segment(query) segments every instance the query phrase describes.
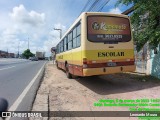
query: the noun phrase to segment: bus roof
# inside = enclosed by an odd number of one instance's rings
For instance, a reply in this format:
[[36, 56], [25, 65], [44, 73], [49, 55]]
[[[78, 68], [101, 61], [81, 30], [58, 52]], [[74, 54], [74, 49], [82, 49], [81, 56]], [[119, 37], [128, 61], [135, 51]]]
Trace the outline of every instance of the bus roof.
[[84, 14], [89, 15], [104, 15], [117, 16], [127, 18], [129, 18], [129, 16], [122, 14], [115, 14], [107, 12], [83, 12], [75, 21], [69, 28], [62, 37], [56, 46], [61, 42], [64, 38], [73, 28], [81, 19]]

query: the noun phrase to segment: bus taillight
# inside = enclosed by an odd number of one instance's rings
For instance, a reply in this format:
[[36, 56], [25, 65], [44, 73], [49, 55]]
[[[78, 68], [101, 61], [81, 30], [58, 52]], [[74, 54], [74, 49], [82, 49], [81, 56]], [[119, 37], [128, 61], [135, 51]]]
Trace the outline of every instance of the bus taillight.
[[83, 64], [87, 64], [87, 58], [83, 58]]
[[134, 59], [126, 59], [126, 61], [134, 61]]
[[87, 68], [87, 58], [83, 58], [83, 68]]

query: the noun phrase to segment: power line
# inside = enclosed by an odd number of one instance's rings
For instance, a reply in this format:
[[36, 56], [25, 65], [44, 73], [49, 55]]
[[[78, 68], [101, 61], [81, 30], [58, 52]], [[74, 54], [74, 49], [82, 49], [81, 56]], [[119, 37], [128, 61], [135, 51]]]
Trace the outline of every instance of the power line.
[[99, 7], [97, 11], [99, 12], [103, 10], [101, 9], [105, 8], [103, 7], [107, 5], [110, 0], [105, 0], [107, 1], [103, 3], [105, 4], [101, 5], [101, 7]]
[[92, 2], [90, 2], [94, 0], [88, 0], [85, 5], [81, 11], [79, 15], [79, 17], [81, 13], [86, 11], [87, 13], [86, 9], [90, 6]]
[[90, 10], [93, 11], [97, 11], [96, 8], [102, 4], [100, 3], [104, 1], [100, 0], [97, 0], [99, 1], [94, 5], [96, 6], [92, 6], [94, 7]]
[[95, 0], [91, 6], [87, 11], [90, 12], [95, 5], [96, 5], [99, 0]]
[[107, 5], [110, 0], [88, 0], [81, 11], [79, 15], [79, 17], [81, 13], [84, 12], [101, 12], [103, 8]]
[[88, 0], [85, 5], [83, 9], [82, 8], [81, 13], [84, 12], [88, 5], [91, 1], [92, 0]]
[[[97, 12], [95, 11], [99, 12], [103, 10], [101, 9], [105, 8], [103, 7], [107, 5], [106, 4], [111, 0], [88, 0], [83, 8], [80, 13], [80, 14], [85, 11], [88, 12], [94, 11]], [[88, 8], [88, 9], [87, 10], [87, 8]]]

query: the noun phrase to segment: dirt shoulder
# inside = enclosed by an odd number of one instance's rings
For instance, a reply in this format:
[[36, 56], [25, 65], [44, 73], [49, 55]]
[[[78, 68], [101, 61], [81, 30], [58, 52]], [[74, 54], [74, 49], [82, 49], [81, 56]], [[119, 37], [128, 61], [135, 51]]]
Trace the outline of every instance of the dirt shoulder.
[[[65, 73], [61, 70], [57, 70], [56, 66], [50, 62], [46, 65], [46, 69], [44, 78], [40, 87], [37, 93], [35, 101], [33, 105], [33, 111], [89, 111], [128, 111], [130, 107], [122, 106], [102, 106], [100, 107], [94, 106], [94, 103], [99, 101], [100, 99], [107, 100], [121, 100], [152, 99], [160, 99], [160, 85], [160, 80], [157, 79], [153, 77], [140, 75], [136, 73], [133, 74], [129, 73], [118, 74], [101, 76], [97, 77], [96, 76], [92, 77], [69, 79], [67, 78]], [[85, 119], [92, 120], [101, 120], [110, 119], [114, 120], [118, 118], [108, 117], [60, 117], [54, 118], [56, 117], [50, 117], [49, 120], [55, 120], [59, 119], [70, 120], [81, 120]], [[127, 119], [134, 120], [139, 118], [131, 117], [122, 117], [117, 119], [121, 120]], [[48, 119], [46, 118], [48, 117], [44, 118], [42, 119]]]

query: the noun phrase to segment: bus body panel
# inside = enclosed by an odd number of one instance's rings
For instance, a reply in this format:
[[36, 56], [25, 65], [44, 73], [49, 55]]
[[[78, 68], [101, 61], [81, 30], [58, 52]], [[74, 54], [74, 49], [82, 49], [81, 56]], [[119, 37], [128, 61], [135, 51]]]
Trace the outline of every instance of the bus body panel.
[[[88, 76], [97, 75], [108, 74], [124, 72], [135, 71], [134, 58], [134, 51], [133, 40], [131, 36], [131, 40], [127, 42], [118, 42], [118, 44], [107, 44], [100, 42], [92, 42], [87, 39], [87, 35], [86, 33], [83, 39], [84, 44], [84, 48], [82, 52], [82, 59], [85, 58], [87, 59], [87, 67], [89, 68], [84, 68], [83, 71], [83, 76]], [[85, 17], [85, 26], [84, 30], [87, 30], [87, 18], [88, 16], [97, 15], [105, 15], [97, 13], [99, 14], [88, 13]], [[110, 62], [115, 63], [119, 66], [112, 66], [114, 67], [108, 66], [107, 67], [107, 63], [112, 63]], [[129, 17], [124, 16], [122, 17], [129, 19], [127, 18]], [[120, 15], [115, 15], [121, 17], [123, 16]], [[113, 15], [108, 15], [111, 16], [115, 16]], [[132, 33], [131, 31], [131, 35], [132, 37]], [[87, 31], [84, 32], [87, 33]]]
[[131, 40], [127, 42], [119, 42], [116, 44], [110, 44], [102, 42], [93, 42], [88, 40], [87, 37], [88, 28], [87, 27], [87, 18], [88, 16], [97, 15], [122, 17], [128, 19], [128, 17], [124, 15], [118, 15], [102, 13], [83, 13], [76, 21], [71, 27], [65, 35], [67, 35], [77, 22], [81, 21], [81, 46], [77, 48], [60, 53], [56, 54], [56, 60], [58, 64], [59, 67], [65, 70], [65, 64], [67, 63], [69, 66], [69, 72], [74, 75], [81, 76], [85, 76], [100, 75], [125, 72], [130, 72], [135, 71], [134, 58], [134, 48], [132, 36], [132, 31], [131, 34]]
[[82, 67], [82, 61], [81, 57], [82, 59], [81, 52], [82, 54], [81, 50], [81, 47], [77, 48], [75, 48], [73, 53], [72, 50], [70, 50], [62, 54], [56, 55], [56, 60], [58, 61], [59, 67], [65, 70], [65, 66], [66, 62], [68, 64], [70, 73], [75, 75], [82, 76], [83, 76]]
[[111, 67], [107, 67], [97, 68], [93, 68], [83, 69], [83, 76], [87, 76], [100, 75], [110, 74], [117, 73], [127, 72], [131, 72], [135, 71], [135, 65], [131, 65], [129, 66], [125, 66]]

